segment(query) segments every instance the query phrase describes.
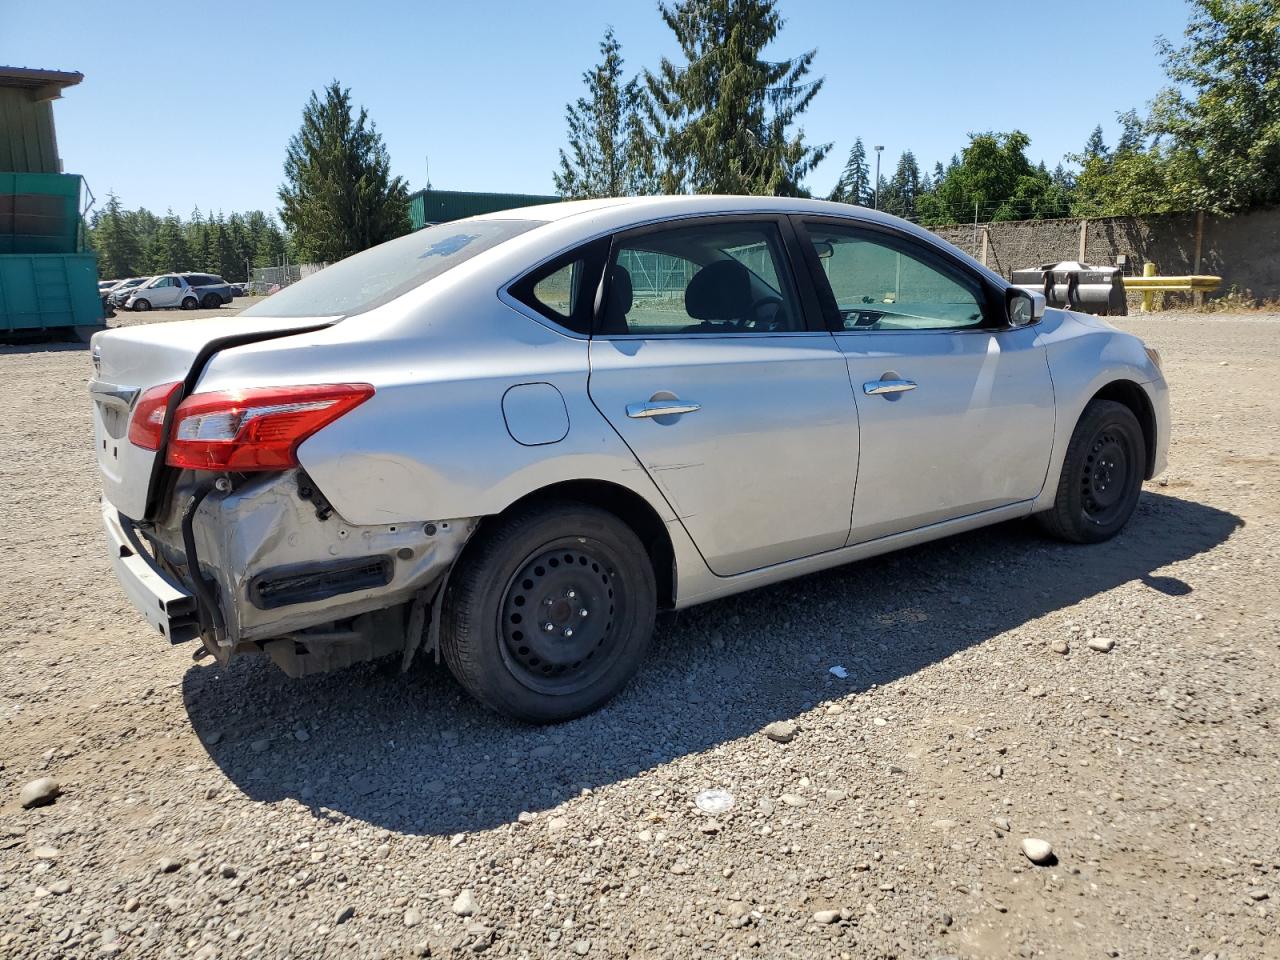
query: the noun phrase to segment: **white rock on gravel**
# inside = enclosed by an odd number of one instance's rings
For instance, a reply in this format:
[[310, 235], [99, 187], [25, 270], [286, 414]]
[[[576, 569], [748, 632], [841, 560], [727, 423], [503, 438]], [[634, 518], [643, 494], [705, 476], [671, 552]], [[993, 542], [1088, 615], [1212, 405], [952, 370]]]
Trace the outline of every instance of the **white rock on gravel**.
[[797, 725], [792, 721], [775, 721], [764, 727], [762, 732], [768, 739], [780, 743], [789, 743], [794, 739], [798, 731]]
[[409, 908], [404, 912], [402, 920], [405, 927], [415, 927], [422, 923], [423, 918], [421, 912], [415, 908]]
[[1028, 837], [1023, 839], [1021, 843], [1021, 850], [1028, 860], [1037, 865], [1045, 865], [1051, 863], [1054, 858], [1054, 853], [1050, 843], [1041, 839]]
[[822, 924], [830, 924], [834, 923], [840, 919], [841, 915], [839, 910], [827, 909], [814, 912], [812, 918], [815, 923]]
[[1107, 653], [1111, 652], [1115, 646], [1115, 640], [1111, 638], [1101, 637], [1093, 637], [1088, 640], [1087, 644], [1090, 649], [1098, 652]]
[[60, 784], [53, 777], [43, 777], [32, 781], [23, 786], [19, 793], [19, 802], [23, 808], [28, 809], [52, 804], [61, 793]]
[[463, 889], [454, 900], [451, 907], [452, 912], [456, 915], [463, 917], [471, 917], [477, 912], [478, 908], [473, 892], [469, 889]]

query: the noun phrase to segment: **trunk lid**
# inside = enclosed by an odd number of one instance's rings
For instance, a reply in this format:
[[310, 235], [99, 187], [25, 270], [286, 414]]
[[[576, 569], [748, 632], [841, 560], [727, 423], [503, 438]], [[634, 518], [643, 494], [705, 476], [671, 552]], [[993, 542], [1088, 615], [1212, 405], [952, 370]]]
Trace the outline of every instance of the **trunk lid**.
[[95, 334], [90, 342], [95, 374], [89, 385], [93, 406], [95, 448], [105, 500], [127, 517], [136, 520], [146, 519], [156, 479], [163, 464], [164, 446], [155, 452], [136, 446], [127, 439], [130, 416], [139, 396], [151, 387], [180, 380], [185, 384], [179, 395], [189, 393], [212, 354], [247, 343], [314, 330], [337, 322], [338, 317], [316, 318], [241, 317], [232, 315], [187, 321], [164, 322], [117, 328]]

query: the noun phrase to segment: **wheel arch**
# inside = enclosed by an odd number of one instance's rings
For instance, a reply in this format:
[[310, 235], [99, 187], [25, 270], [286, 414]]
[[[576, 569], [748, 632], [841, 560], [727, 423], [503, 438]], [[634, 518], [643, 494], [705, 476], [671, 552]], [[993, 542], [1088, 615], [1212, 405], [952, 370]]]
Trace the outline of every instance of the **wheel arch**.
[[660, 609], [671, 609], [675, 606], [677, 585], [675, 551], [666, 525], [650, 503], [641, 495], [621, 484], [600, 479], [575, 479], [553, 483], [523, 495], [498, 514], [483, 518], [481, 527], [498, 523], [516, 511], [538, 501], [570, 501], [589, 505], [611, 513], [633, 530], [644, 545], [654, 571]]
[[1138, 421], [1143, 433], [1145, 458], [1144, 479], [1150, 480], [1154, 474], [1157, 438], [1157, 428], [1155, 412], [1152, 403], [1145, 390], [1137, 383], [1131, 380], [1121, 379], [1112, 381], [1099, 389], [1090, 397], [1090, 403], [1096, 400], [1106, 400], [1119, 403], [1129, 408]]

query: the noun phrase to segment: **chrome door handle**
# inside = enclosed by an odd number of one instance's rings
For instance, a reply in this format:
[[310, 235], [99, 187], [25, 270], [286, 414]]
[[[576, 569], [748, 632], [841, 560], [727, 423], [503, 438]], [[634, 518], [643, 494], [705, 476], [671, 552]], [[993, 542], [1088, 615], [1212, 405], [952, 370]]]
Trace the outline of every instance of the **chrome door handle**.
[[657, 401], [651, 401], [630, 403], [626, 407], [626, 415], [630, 418], [640, 419], [664, 416], [686, 414], [696, 412], [701, 408], [701, 404], [675, 400], [663, 400]]
[[864, 382], [863, 387], [864, 393], [869, 396], [896, 394], [916, 389], [917, 385], [914, 381], [902, 379], [893, 379]]

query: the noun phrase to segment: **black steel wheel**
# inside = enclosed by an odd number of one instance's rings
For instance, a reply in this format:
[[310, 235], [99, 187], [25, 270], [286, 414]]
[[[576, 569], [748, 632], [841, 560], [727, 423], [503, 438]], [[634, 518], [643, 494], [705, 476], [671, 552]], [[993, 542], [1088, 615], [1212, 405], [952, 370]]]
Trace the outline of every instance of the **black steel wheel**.
[[1111, 538], [1124, 526], [1136, 508], [1146, 467], [1146, 448], [1141, 427], [1131, 410], [1122, 404], [1111, 401], [1095, 400], [1086, 407], [1069, 442], [1053, 507], [1037, 518], [1045, 529], [1059, 538], [1078, 543], [1095, 543]]
[[656, 610], [656, 584], [650, 558], [635, 533], [616, 516], [597, 508], [568, 503], [534, 504], [476, 534], [453, 570], [443, 603], [441, 645], [445, 661], [461, 684], [481, 702], [511, 717], [535, 723], [561, 722], [596, 709], [614, 696], [638, 668], [651, 636]]
[[211, 309], [220, 308], [222, 305], [222, 301], [220, 297], [215, 294], [207, 294], [203, 301], [203, 306], [207, 309]]

